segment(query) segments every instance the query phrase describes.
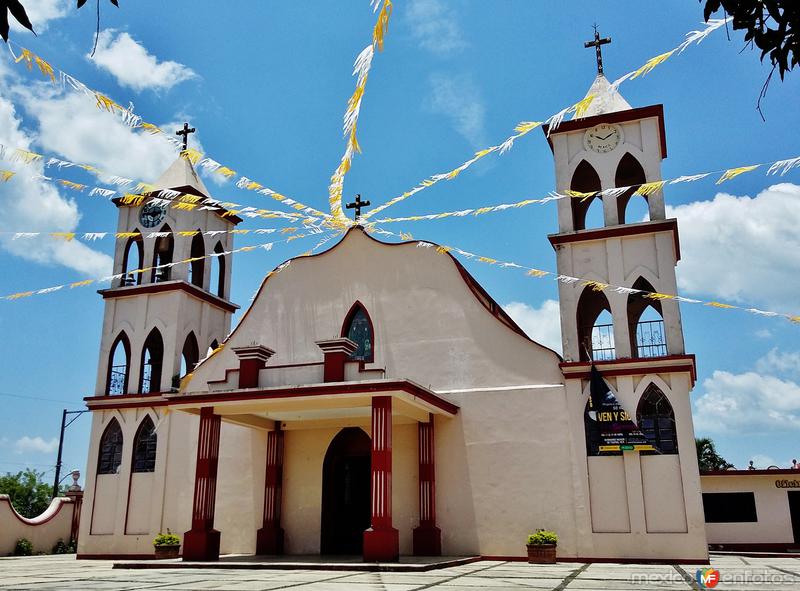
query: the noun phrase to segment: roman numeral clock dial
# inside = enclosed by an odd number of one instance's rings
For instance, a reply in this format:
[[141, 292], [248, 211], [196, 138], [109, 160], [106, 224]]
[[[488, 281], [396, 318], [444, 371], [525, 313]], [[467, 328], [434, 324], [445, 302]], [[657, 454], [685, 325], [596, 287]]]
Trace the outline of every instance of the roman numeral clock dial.
[[584, 137], [584, 148], [598, 153], [606, 153], [615, 149], [623, 140], [623, 135], [622, 128], [618, 125], [603, 123], [586, 130]]

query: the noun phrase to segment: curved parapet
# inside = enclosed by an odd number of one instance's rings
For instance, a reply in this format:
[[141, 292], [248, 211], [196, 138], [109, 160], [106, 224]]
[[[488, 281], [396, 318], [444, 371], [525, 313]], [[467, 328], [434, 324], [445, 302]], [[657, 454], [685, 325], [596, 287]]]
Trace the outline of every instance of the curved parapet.
[[33, 544], [34, 552], [44, 551], [49, 553], [59, 540], [68, 543], [76, 534], [75, 524], [80, 511], [82, 492], [77, 495], [73, 494], [69, 497], [58, 497], [52, 500], [47, 509], [37, 517], [31, 518], [26, 518], [20, 515], [13, 507], [8, 495], [0, 494], [0, 556], [12, 554], [18, 539], [25, 538]]

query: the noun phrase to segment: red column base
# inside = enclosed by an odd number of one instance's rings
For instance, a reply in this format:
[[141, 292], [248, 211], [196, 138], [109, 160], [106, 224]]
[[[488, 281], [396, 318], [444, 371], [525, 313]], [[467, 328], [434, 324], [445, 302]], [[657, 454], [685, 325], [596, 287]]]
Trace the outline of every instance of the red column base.
[[435, 526], [421, 526], [413, 529], [413, 554], [416, 556], [441, 556], [441, 530]]
[[256, 555], [279, 555], [283, 554], [284, 548], [284, 531], [282, 528], [273, 526], [263, 527], [257, 531]]
[[365, 531], [363, 535], [363, 558], [364, 562], [395, 562], [399, 561], [399, 533], [397, 529], [393, 528], [374, 530], [370, 528]]
[[190, 530], [184, 534], [182, 557], [184, 561], [215, 561], [219, 560], [220, 546], [220, 532], [213, 529], [211, 530]]

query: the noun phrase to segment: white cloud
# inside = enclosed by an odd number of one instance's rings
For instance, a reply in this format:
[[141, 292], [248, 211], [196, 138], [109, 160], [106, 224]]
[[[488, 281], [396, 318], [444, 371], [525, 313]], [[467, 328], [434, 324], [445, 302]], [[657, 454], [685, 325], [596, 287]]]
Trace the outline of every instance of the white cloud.
[[[73, 3], [68, 0], [36, 0], [32, 2], [24, 2], [24, 6], [27, 14], [36, 32], [40, 33], [46, 30], [50, 21], [62, 18], [67, 14], [68, 10]], [[11, 25], [11, 29], [18, 32], [28, 31], [16, 22], [13, 17], [9, 19]]]
[[758, 330], [754, 333], [757, 338], [763, 339], [767, 339], [772, 338], [773, 334], [769, 329], [763, 328]]
[[800, 427], [800, 384], [768, 375], [752, 372], [737, 374], [724, 371], [715, 371], [710, 378], [703, 381], [701, 394], [695, 401], [694, 423], [698, 432], [735, 433], [739, 434], [770, 433], [781, 431], [797, 431]]
[[426, 101], [426, 106], [431, 112], [443, 115], [448, 118], [456, 131], [474, 147], [481, 147], [486, 144], [485, 119], [485, 107], [478, 88], [471, 76], [467, 75], [453, 75], [437, 73], [430, 76], [430, 94]]
[[770, 456], [761, 454], [756, 454], [750, 458], [753, 462], [754, 467], [758, 469], [765, 469], [771, 466], [777, 465], [776, 461]]
[[[72, 231], [77, 228], [80, 217], [75, 201], [64, 198], [53, 185], [29, 176], [43, 173], [41, 162], [26, 166], [17, 165], [18, 175], [3, 185], [4, 211], [0, 221], [0, 229], [7, 232], [34, 231]], [[108, 274], [112, 267], [112, 258], [81, 243], [57, 241], [47, 238], [13, 240], [6, 234], [1, 243], [6, 250], [25, 259], [47, 264], [60, 264], [84, 274], [95, 277]], [[22, 129], [20, 120], [13, 106], [7, 99], [0, 97], [0, 143], [13, 147], [30, 148], [33, 138]]]
[[678, 267], [678, 279], [680, 287], [684, 292], [775, 308], [779, 311], [797, 312], [797, 282], [788, 279], [800, 275], [800, 214], [800, 186], [788, 183], [771, 186], [758, 194], [755, 198], [719, 193], [710, 201], [695, 202], [667, 208], [667, 215], [679, 219], [682, 259]]
[[762, 373], [766, 373], [791, 375], [800, 375], [800, 351], [790, 352], [780, 352], [776, 346], [756, 362], [756, 369]]
[[467, 46], [460, 27], [455, 19], [456, 11], [447, 9], [439, 0], [413, 0], [406, 8], [406, 22], [411, 31], [412, 36], [419, 46], [435, 55], [444, 56], [451, 55], [461, 50]]
[[38, 436], [32, 438], [28, 436], [24, 436], [14, 442], [15, 453], [21, 454], [26, 452], [47, 453], [53, 453], [58, 447], [58, 439], [54, 438], [47, 441]]
[[105, 70], [114, 76], [119, 84], [137, 91], [148, 89], [158, 90], [167, 89], [181, 82], [197, 77], [196, 73], [185, 65], [172, 61], [159, 61], [155, 56], [149, 53], [146, 48], [135, 40], [126, 32], [117, 32], [111, 28], [100, 33], [95, 54], [92, 60], [98, 67]]
[[540, 307], [536, 308], [521, 302], [511, 302], [503, 307], [516, 323], [533, 339], [543, 345], [561, 353], [561, 330], [560, 321], [561, 317], [559, 303], [555, 300], [549, 299], [542, 302]]

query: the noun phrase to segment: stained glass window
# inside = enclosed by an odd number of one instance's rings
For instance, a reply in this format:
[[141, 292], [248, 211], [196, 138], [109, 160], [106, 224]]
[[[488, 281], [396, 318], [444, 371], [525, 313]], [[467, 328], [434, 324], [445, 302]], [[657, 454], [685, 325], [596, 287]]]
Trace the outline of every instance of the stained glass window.
[[148, 415], [142, 423], [137, 433], [134, 443], [133, 472], [153, 472], [155, 468], [157, 441], [157, 437], [153, 423]]
[[122, 459], [123, 437], [121, 429], [116, 419], [113, 418], [101, 437], [98, 464], [98, 474], [116, 474], [119, 468]]
[[356, 343], [358, 347], [354, 353], [349, 357], [354, 360], [369, 361], [373, 360], [373, 353], [374, 339], [370, 322], [364, 309], [359, 306], [351, 318], [349, 327], [347, 333], [347, 337]]

